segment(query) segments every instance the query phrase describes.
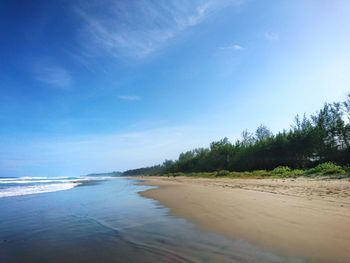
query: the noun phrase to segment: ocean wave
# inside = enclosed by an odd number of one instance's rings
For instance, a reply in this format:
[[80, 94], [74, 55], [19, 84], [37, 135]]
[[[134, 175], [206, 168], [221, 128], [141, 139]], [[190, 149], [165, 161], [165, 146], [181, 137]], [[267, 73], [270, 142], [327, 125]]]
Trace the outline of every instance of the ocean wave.
[[43, 185], [27, 186], [11, 187], [3, 189], [1, 189], [0, 194], [0, 198], [4, 197], [8, 197], [26, 195], [45, 193], [66, 190], [73, 188], [80, 184], [81, 183], [75, 183], [69, 182], [71, 183], [60, 183]]
[[26, 184], [45, 183], [63, 183], [76, 182], [97, 181], [112, 179], [114, 177], [103, 176], [105, 177], [90, 177], [87, 176], [83, 177], [29, 177], [9, 178], [0, 178], [0, 185], [3, 184]]
[[64, 183], [80, 181], [87, 181], [84, 179], [69, 179], [65, 180], [12, 180], [0, 181], [0, 184], [25, 184], [46, 183]]
[[65, 176], [53, 177], [48, 177], [50, 176], [45, 177], [33, 176], [34, 177], [29, 176], [26, 176], [22, 177], [8, 177], [0, 178], [0, 181], [15, 180], [24, 180], [22, 181], [31, 180], [44, 180], [48, 179], [52, 180], [59, 179], [64, 179], [77, 178], [79, 177], [69, 177]]
[[23, 195], [36, 194], [66, 190], [73, 188], [81, 184], [91, 181], [102, 181], [111, 179], [116, 177], [104, 176], [99, 177], [87, 176], [83, 176], [79, 177], [28, 177], [6, 178], [0, 178], [0, 198], [7, 197]]

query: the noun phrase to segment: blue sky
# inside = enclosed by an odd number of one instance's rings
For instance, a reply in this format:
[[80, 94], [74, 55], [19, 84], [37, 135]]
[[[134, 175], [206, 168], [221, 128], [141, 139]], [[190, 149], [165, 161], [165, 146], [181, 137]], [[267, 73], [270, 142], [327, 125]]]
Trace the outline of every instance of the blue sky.
[[208, 146], [211, 141], [226, 137], [235, 140], [245, 128], [253, 132], [259, 124], [265, 124], [275, 132], [289, 127], [296, 114], [311, 114], [320, 108], [324, 102], [342, 100], [350, 89], [350, 2], [329, 0], [262, 1], [242, 0], [148, 1], [144, 0], [114, 1], [6, 1], [0, 3], [0, 176], [43, 176], [72, 175], [103, 171], [121, 170], [160, 163], [165, 159], [175, 159], [181, 151]]

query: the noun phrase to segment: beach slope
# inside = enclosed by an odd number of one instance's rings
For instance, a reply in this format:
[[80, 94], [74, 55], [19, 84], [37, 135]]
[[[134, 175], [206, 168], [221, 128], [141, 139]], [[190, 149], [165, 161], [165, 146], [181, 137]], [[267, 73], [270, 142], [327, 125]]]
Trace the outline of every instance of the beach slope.
[[237, 239], [243, 239], [270, 250], [285, 255], [300, 256], [316, 262], [347, 262], [350, 258], [350, 179], [339, 180], [281, 179], [215, 179], [180, 177], [176, 178], [156, 177], [143, 177], [143, 183], [147, 185], [158, 186], [160, 187], [140, 193], [142, 196], [160, 201], [164, 205], [170, 208], [174, 215], [185, 218], [207, 230], [212, 231]]

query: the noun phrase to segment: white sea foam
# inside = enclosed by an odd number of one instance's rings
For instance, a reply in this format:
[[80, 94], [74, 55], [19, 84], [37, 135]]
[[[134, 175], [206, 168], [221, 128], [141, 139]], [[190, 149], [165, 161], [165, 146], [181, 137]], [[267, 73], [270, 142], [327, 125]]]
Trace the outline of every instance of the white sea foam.
[[[13, 180], [15, 179], [9, 180], [2, 180], [1, 179], [0, 184], [36, 184], [53, 183], [57, 183], [82, 182], [91, 181], [94, 179], [86, 178], [76, 178], [74, 179], [67, 179], [57, 180], [59, 179], [53, 180], [43, 180], [45, 179], [36, 180], [30, 179], [32, 180], [23, 180], [19, 179]], [[102, 180], [101, 178], [100, 180]]]
[[78, 177], [74, 178], [70, 177], [71, 178], [65, 177], [30, 177], [10, 178], [0, 178], [0, 184], [25, 184], [44, 183], [62, 183], [77, 182], [96, 181], [107, 180], [112, 178], [114, 177], [107, 177], [109, 176], [101, 177], [91, 177], [85, 176], [87, 177]]
[[0, 190], [0, 198], [5, 197], [17, 196], [35, 194], [52, 192], [66, 190], [73, 188], [81, 183], [57, 183], [55, 184], [40, 185], [30, 186], [21, 186], [11, 187], [3, 189]]
[[85, 180], [71, 179], [67, 179], [65, 180], [6, 180], [0, 181], [0, 184], [26, 184], [43, 183], [64, 183], [80, 181], [84, 181]]
[[[7, 197], [23, 195], [36, 194], [51, 192], [66, 190], [70, 189], [76, 186], [85, 182], [92, 181], [97, 181], [106, 180], [114, 178], [114, 177], [105, 176], [101, 177], [86, 176], [82, 177], [30, 177], [8, 178], [0, 178], [0, 197]], [[10, 184], [15, 184], [15, 186], [10, 186]]]
[[32, 177], [27, 176], [23, 177], [10, 177], [0, 178], [0, 181], [15, 180], [20, 180], [24, 181], [29, 180], [43, 180], [50, 179], [48, 180], [64, 179], [73, 178], [71, 177], [67, 177], [63, 176], [59, 177]]

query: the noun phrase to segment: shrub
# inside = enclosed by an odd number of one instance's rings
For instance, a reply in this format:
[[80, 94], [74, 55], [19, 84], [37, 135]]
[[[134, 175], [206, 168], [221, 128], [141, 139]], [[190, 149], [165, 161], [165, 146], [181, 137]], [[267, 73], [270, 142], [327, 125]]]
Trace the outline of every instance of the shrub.
[[197, 172], [193, 174], [196, 176], [201, 177], [205, 177], [209, 178], [217, 176], [216, 175], [216, 173], [208, 172]]
[[290, 174], [292, 170], [287, 166], [279, 166], [277, 167], [273, 170], [271, 172], [272, 174], [277, 175], [285, 175]]
[[186, 176], [186, 174], [181, 172], [177, 172], [175, 173], [168, 173], [164, 174], [165, 176], [170, 177], [185, 176]]
[[264, 170], [256, 170], [252, 172], [252, 175], [260, 177], [270, 176], [271, 175], [268, 171]]
[[346, 166], [342, 168], [344, 169], [346, 173], [350, 173], [350, 166]]
[[244, 173], [238, 172], [230, 172], [229, 177], [234, 178], [241, 177], [243, 174]]
[[215, 174], [216, 177], [225, 176], [231, 175], [230, 174], [230, 172], [226, 170], [219, 170], [221, 171], [217, 171]]
[[346, 172], [342, 167], [335, 164], [331, 162], [328, 162], [320, 164], [319, 165], [306, 171], [306, 174], [310, 175], [317, 174], [325, 175], [340, 174], [345, 174]]
[[291, 175], [296, 176], [301, 176], [305, 174], [305, 171], [298, 169], [293, 170], [291, 171]]

